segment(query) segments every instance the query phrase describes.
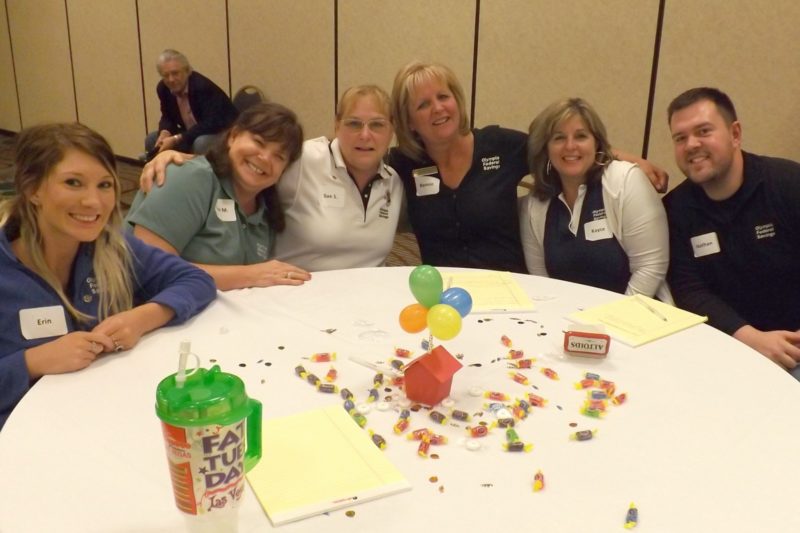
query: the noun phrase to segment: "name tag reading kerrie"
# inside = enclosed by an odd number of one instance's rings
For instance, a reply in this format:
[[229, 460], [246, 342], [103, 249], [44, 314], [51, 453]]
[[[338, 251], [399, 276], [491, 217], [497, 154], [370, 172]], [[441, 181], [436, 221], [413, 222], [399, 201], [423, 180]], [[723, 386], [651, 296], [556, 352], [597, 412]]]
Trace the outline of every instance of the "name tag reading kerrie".
[[694, 257], [697, 258], [718, 253], [721, 251], [719, 244], [717, 235], [714, 231], [703, 235], [695, 236], [690, 239], [692, 245]]
[[584, 229], [585, 239], [588, 241], [597, 241], [611, 238], [612, 234], [607, 224], [607, 219], [603, 218], [604, 219], [595, 220], [584, 224]]
[[329, 207], [340, 208], [344, 206], [344, 194], [342, 191], [332, 190], [323, 190], [321, 194], [320, 200], [321, 206]]
[[416, 176], [414, 177], [416, 188], [416, 192], [417, 196], [425, 196], [438, 194], [440, 187], [440, 179], [433, 176]]
[[23, 309], [19, 311], [20, 327], [23, 337], [28, 340], [64, 335], [68, 333], [64, 309], [62, 305], [35, 308]]
[[215, 206], [215, 211], [219, 219], [220, 220], [226, 222], [234, 222], [237, 220], [234, 200], [230, 199], [217, 199]]

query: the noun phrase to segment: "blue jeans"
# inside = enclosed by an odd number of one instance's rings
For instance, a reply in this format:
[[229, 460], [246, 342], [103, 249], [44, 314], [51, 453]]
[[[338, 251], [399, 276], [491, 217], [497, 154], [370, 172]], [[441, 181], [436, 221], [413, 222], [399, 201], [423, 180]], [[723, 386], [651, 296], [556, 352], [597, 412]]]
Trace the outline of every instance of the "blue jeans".
[[[173, 147], [179, 151], [197, 154], [206, 154], [210, 148], [222, 134], [198, 135], [190, 148], [184, 141]], [[158, 137], [159, 131], [153, 131], [148, 134], [145, 140], [145, 149], [146, 153], [150, 153], [154, 148]]]

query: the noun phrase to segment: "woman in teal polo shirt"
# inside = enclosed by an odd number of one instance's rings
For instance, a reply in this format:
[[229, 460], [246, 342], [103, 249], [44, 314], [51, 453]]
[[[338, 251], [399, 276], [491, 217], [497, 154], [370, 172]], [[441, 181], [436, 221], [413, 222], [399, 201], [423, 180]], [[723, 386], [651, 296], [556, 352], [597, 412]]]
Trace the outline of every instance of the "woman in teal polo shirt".
[[274, 187], [288, 164], [299, 158], [303, 141], [303, 131], [294, 112], [278, 104], [265, 103], [253, 106], [242, 113], [224, 137], [203, 157], [198, 157], [181, 166], [170, 166], [165, 186], [152, 189], [147, 195], [138, 193], [126, 219], [134, 234], [145, 242], [182, 257], [203, 269], [213, 277], [220, 290], [287, 284], [298, 285], [311, 278], [309, 273], [292, 265], [269, 259], [274, 245], [275, 233], [284, 230], [284, 216]]

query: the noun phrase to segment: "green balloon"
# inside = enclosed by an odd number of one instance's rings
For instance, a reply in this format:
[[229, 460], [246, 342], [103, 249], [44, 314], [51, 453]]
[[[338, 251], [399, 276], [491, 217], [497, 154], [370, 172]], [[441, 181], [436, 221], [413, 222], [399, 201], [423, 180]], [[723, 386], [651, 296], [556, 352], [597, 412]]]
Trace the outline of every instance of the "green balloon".
[[442, 276], [436, 268], [428, 265], [420, 265], [411, 272], [409, 279], [410, 290], [417, 301], [427, 309], [439, 303], [443, 288], [443, 283]]

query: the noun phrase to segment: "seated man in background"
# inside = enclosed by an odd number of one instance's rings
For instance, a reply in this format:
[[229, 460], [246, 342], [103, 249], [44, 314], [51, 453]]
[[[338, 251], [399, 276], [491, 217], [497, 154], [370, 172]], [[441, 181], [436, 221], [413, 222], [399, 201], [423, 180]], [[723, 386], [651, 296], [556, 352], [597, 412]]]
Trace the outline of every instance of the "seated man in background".
[[187, 58], [181, 53], [168, 48], [160, 54], [157, 63], [157, 69], [162, 80], [156, 85], [162, 114], [159, 123], [159, 131], [150, 133], [145, 142], [145, 149], [149, 156], [166, 149], [172, 149], [201, 154], [207, 151], [217, 134], [226, 130], [239, 114], [227, 94], [210, 80], [201, 74], [192, 70]]
[[800, 379], [800, 234], [800, 164], [787, 160], [751, 154], [741, 150], [742, 129], [730, 98], [717, 89], [701, 87], [686, 91], [672, 101], [667, 111], [677, 164], [688, 178], [664, 198], [669, 221], [671, 261], [667, 278], [677, 306], [709, 317], [709, 324], [745, 343]]

